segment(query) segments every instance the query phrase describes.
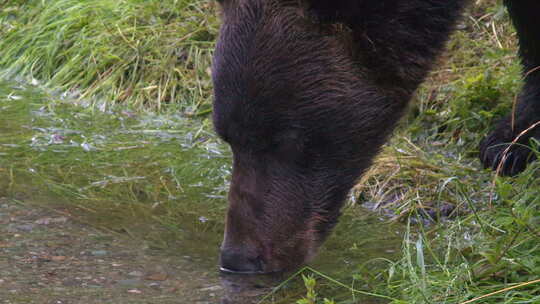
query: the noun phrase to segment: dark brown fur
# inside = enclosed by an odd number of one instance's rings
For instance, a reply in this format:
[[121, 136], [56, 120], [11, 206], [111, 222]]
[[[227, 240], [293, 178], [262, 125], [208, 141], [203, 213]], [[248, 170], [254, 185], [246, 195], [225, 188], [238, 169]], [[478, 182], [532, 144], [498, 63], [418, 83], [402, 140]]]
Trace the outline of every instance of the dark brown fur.
[[417, 87], [424, 79], [448, 37], [467, 0], [342, 0], [334, 1], [312, 0], [223, 0], [222, 5], [223, 22], [214, 58], [213, 77], [215, 90], [214, 121], [216, 131], [231, 147], [234, 157], [226, 229], [221, 256], [222, 270], [236, 272], [274, 272], [297, 266], [312, 257], [339, 217], [341, 207], [348, 193], [392, 131]]

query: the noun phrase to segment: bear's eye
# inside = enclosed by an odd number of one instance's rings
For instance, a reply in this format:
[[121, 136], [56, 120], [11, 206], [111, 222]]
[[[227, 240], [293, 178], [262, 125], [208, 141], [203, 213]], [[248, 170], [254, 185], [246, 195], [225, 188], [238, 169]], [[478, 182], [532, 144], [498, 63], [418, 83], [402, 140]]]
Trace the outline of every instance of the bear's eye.
[[273, 150], [280, 159], [295, 160], [301, 156], [304, 146], [304, 141], [299, 130], [292, 130], [281, 134], [275, 138], [273, 146]]

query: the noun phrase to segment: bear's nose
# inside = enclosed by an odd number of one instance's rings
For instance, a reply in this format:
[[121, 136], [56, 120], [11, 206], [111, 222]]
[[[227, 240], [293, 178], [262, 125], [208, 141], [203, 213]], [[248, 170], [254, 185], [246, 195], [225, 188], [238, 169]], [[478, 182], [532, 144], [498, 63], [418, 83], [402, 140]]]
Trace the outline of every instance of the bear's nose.
[[261, 258], [257, 257], [250, 257], [246, 254], [242, 254], [241, 251], [232, 250], [228, 249], [224, 249], [221, 251], [220, 262], [220, 270], [225, 273], [242, 274], [259, 274], [264, 273], [263, 266], [263, 262]]

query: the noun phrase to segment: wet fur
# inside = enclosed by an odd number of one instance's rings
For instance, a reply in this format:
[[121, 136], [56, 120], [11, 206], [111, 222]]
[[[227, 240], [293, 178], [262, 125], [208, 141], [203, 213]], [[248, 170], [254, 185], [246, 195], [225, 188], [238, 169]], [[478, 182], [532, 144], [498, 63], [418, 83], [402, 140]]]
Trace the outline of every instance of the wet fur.
[[[215, 53], [213, 73], [215, 96], [213, 117], [216, 131], [232, 148], [234, 160], [225, 238], [222, 247], [222, 265], [229, 270], [266, 272], [286, 269], [304, 262], [311, 257], [337, 221], [347, 193], [366, 169], [394, 128], [419, 84], [424, 80], [468, 1], [464, 0], [398, 0], [386, 1], [364, 0], [351, 1], [295, 0], [225, 0], [221, 2], [223, 23]], [[526, 85], [519, 111], [533, 114], [524, 114], [523, 126], [519, 125], [513, 134], [540, 116], [537, 111], [538, 82], [530, 80]], [[538, 54], [538, 41], [529, 45], [536, 32], [521, 25], [527, 34], [520, 34], [521, 52], [525, 65], [535, 66], [537, 58], [530, 59], [530, 53]], [[484, 150], [500, 139], [504, 131], [497, 131]], [[508, 1], [511, 12], [524, 9], [515, 2]], [[519, 0], [534, 6], [539, 5], [525, 0]], [[515, 22], [519, 31], [521, 22]]]

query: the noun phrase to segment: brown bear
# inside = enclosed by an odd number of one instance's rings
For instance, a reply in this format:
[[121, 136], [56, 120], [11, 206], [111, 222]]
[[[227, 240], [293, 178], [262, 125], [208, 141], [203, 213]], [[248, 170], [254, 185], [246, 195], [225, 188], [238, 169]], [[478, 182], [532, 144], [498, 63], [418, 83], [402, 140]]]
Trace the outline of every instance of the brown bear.
[[[214, 102], [213, 120], [217, 134], [230, 145], [233, 153], [233, 168], [225, 235], [221, 250], [221, 269], [226, 272], [243, 273], [265, 273], [286, 270], [304, 263], [311, 258], [337, 221], [346, 196], [393, 130], [416, 89], [426, 76], [444, 45], [468, 0], [221, 0], [222, 24], [213, 62]], [[518, 33], [521, 57], [524, 68], [525, 85], [514, 115], [503, 120], [481, 144], [481, 157], [485, 166], [495, 168], [501, 163], [500, 173], [511, 175], [523, 170], [532, 157], [527, 145], [531, 137], [540, 139], [540, 127], [536, 128], [535, 123], [540, 120], [540, 67], [540, 0], [506, 0], [506, 4]], [[521, 133], [518, 145], [508, 146]], [[501, 157], [507, 147], [507, 157]]]

